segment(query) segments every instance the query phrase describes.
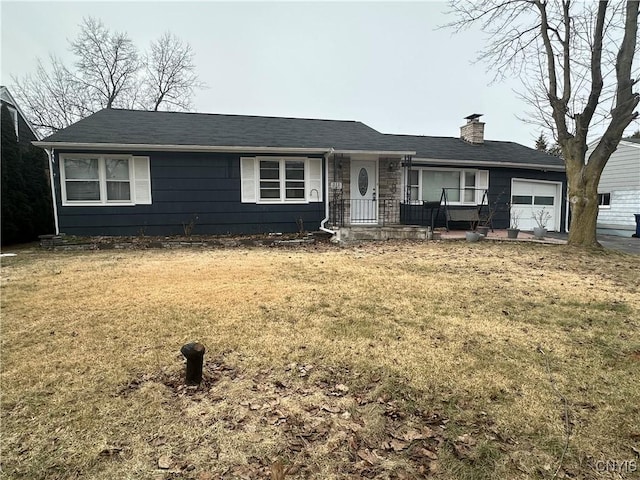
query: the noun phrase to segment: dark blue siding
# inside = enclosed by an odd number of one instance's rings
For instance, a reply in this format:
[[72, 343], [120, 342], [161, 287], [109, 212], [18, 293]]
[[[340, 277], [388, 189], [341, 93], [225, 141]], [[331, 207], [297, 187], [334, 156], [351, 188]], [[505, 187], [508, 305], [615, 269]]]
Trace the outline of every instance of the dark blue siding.
[[558, 172], [518, 169], [497, 168], [489, 170], [489, 195], [491, 203], [500, 196], [499, 203], [503, 206], [497, 210], [494, 219], [494, 228], [508, 228], [510, 221], [508, 207], [505, 205], [510, 202], [511, 196], [511, 182], [513, 178], [559, 182], [562, 182], [562, 197], [559, 199], [561, 203], [561, 218], [560, 231], [566, 231], [566, 211], [567, 207], [566, 203], [567, 193], [566, 174], [563, 172]]
[[152, 204], [114, 207], [106, 206], [85, 207], [61, 205], [61, 197], [58, 154], [63, 152], [56, 152], [55, 180], [60, 232], [73, 235], [184, 235], [192, 222], [191, 235], [251, 234], [277, 232], [291, 233], [300, 231], [297, 223], [301, 220], [305, 230], [312, 231], [317, 230], [325, 212], [323, 203], [260, 205], [241, 202], [240, 181], [240, 157], [255, 154], [125, 152], [150, 158]]
[[[566, 177], [565, 172], [555, 172], [508, 168], [489, 168], [489, 201], [492, 205], [497, 202], [498, 207], [493, 218], [493, 227], [499, 229], [505, 229], [509, 227], [510, 221], [508, 204], [511, 198], [511, 182], [513, 178], [562, 182], [561, 215], [561, 231], [566, 231], [566, 196], [567, 192]], [[402, 211], [403, 223], [414, 223], [429, 225], [431, 212], [424, 209], [419, 205], [404, 205]], [[438, 228], [445, 225], [444, 209], [441, 209], [435, 223]], [[456, 222], [449, 225], [455, 228], [469, 228], [468, 222]]]

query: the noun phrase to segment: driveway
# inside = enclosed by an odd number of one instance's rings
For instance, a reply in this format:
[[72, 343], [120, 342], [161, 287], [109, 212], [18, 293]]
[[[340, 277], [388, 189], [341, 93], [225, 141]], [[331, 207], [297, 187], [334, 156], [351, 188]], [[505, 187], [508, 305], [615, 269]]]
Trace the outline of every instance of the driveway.
[[640, 255], [640, 238], [626, 237], [607, 235], [598, 235], [598, 239], [602, 246], [606, 248], [632, 254]]
[[[598, 240], [604, 248], [618, 251], [626, 253], [640, 255], [640, 238], [625, 237], [610, 235], [598, 235]], [[551, 232], [547, 236], [554, 238], [566, 240], [569, 235]]]

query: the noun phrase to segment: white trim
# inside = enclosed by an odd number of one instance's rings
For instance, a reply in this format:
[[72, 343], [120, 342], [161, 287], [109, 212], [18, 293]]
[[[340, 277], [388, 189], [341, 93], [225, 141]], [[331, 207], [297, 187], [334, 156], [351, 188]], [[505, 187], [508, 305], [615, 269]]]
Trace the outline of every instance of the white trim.
[[391, 155], [395, 156], [414, 155], [417, 153], [414, 151], [397, 151], [375, 150], [336, 150], [332, 152], [336, 154], [363, 155], [376, 155], [387, 156]]
[[640, 143], [633, 142], [623, 139], [618, 143], [623, 143], [626, 145], [624, 146], [629, 146], [637, 148], [640, 148]]
[[[619, 142], [618, 146], [619, 145], [623, 143], [627, 146], [631, 146], [633, 147], [640, 148], [640, 143], [632, 142], [625, 138], [622, 138]], [[587, 150], [590, 150], [601, 141], [602, 137], [599, 137], [595, 140], [594, 140], [587, 144]], [[586, 155], [585, 158], [586, 160]]]
[[[354, 183], [356, 186], [358, 182], [358, 175], [356, 165], [359, 163], [373, 163], [373, 168], [375, 179], [374, 178], [373, 204], [375, 216], [375, 220], [368, 222], [356, 221], [356, 225], [377, 225], [380, 219], [379, 202], [379, 172], [380, 158], [362, 158], [352, 157], [350, 160], [350, 182], [351, 198], [355, 200], [353, 192]], [[350, 213], [350, 223], [353, 224], [354, 216], [354, 206], [351, 204]]]
[[[612, 192], [599, 192], [597, 193], [598, 197], [598, 208], [603, 210], [607, 210], [611, 209], [611, 202]], [[600, 201], [600, 195], [609, 195], [609, 203], [607, 204], [601, 204]]]
[[[422, 198], [423, 186], [423, 171], [435, 171], [458, 172], [460, 175], [459, 189], [461, 201], [447, 201], [448, 205], [457, 206], [475, 206], [480, 205], [484, 197], [484, 191], [481, 195], [476, 189], [474, 199], [471, 203], [463, 201], [465, 188], [475, 188], [473, 189], [484, 188], [488, 193], [489, 187], [489, 171], [477, 168], [449, 168], [442, 166], [433, 167], [429, 166], [415, 165], [412, 164], [409, 171], [418, 171], [418, 189], [417, 200], [410, 202], [413, 204], [422, 205], [424, 201]], [[475, 182], [473, 187], [468, 187], [462, 184], [466, 181], [465, 174], [472, 171], [475, 175]], [[478, 186], [479, 176], [479, 172], [486, 173], [486, 187]], [[408, 184], [409, 187], [416, 185]], [[409, 177], [410, 182], [410, 173], [408, 173]]]
[[223, 146], [193, 145], [159, 144], [136, 144], [102, 143], [51, 142], [45, 141], [31, 142], [36, 146], [47, 148], [96, 149], [121, 150], [171, 151], [231, 152], [264, 153], [320, 153], [362, 154], [399, 156], [406, 155], [414, 155], [416, 151], [376, 150], [335, 150], [331, 147], [311, 147], [307, 148], [299, 147], [242, 146], [232, 145]]
[[556, 186], [556, 201], [554, 201], [555, 215], [554, 214], [555, 224], [552, 230], [560, 233], [561, 221], [561, 212], [562, 190], [562, 182], [533, 179], [517, 177], [512, 177], [511, 180], [509, 202], [510, 203], [513, 196], [513, 185], [514, 181], [518, 181], [522, 182], [543, 184]]
[[[250, 203], [272, 205], [322, 203], [323, 195], [322, 174], [320, 176], [320, 190], [317, 195], [316, 199], [310, 198], [310, 184], [311, 180], [310, 161], [319, 161], [321, 172], [323, 167], [321, 158], [303, 157], [260, 156], [259, 156], [254, 157], [241, 157], [244, 159], [253, 159], [255, 199], [252, 201], [247, 200], [250, 197], [243, 197], [242, 203]], [[261, 199], [260, 194], [260, 161], [277, 161], [279, 164], [279, 179], [280, 184], [279, 188], [280, 196], [278, 199]], [[304, 198], [300, 199], [286, 199], [286, 186], [285, 165], [287, 161], [302, 161], [304, 165]], [[241, 185], [245, 178], [241, 173]]]
[[[324, 202], [325, 206], [325, 215], [324, 219], [320, 222], [320, 230], [335, 236], [336, 231], [326, 228], [326, 224], [329, 220], [330, 216], [329, 203], [329, 196], [327, 193], [327, 200]], [[329, 159], [332, 154], [333, 156], [333, 151], [331, 152], [327, 152], [324, 156], [324, 162], [323, 164], [325, 173], [323, 189], [328, 188], [329, 182]]]
[[19, 127], [18, 129], [19, 122], [18, 115], [18, 111], [14, 106], [7, 104], [7, 108], [11, 115], [12, 115], [12, 119], [14, 124], [14, 128], [16, 136], [16, 139], [19, 143]]
[[[134, 156], [130, 155], [105, 153], [96, 154], [86, 153], [61, 153], [59, 156], [59, 163], [61, 194], [61, 202], [64, 207], [108, 207], [135, 206], [135, 186], [134, 164]], [[94, 158], [98, 159], [98, 173], [99, 191], [100, 199], [95, 201], [79, 201], [67, 200], [66, 183], [66, 173], [64, 164], [64, 160], [75, 158]], [[130, 199], [127, 201], [107, 200], [107, 188], [106, 169], [105, 158], [114, 159], [124, 159], [128, 160], [128, 173], [129, 193]]]
[[412, 167], [422, 165], [416, 165], [416, 163], [423, 162], [427, 162], [434, 165], [441, 166], [453, 165], [470, 166], [480, 169], [484, 167], [502, 167], [517, 168], [531, 170], [544, 170], [564, 172], [565, 166], [534, 164], [524, 164], [513, 162], [498, 162], [486, 161], [464, 160], [451, 160], [422, 158], [414, 158], [412, 162]]
[[56, 236], [60, 234], [56, 195], [53, 165], [54, 155], [53, 149], [44, 151], [47, 153], [49, 167], [50, 185], [52, 197], [54, 220], [55, 232]]
[[31, 142], [36, 146], [45, 148], [50, 147], [80, 150], [92, 149], [103, 150], [123, 150], [130, 151], [134, 150], [151, 151], [185, 151], [208, 152], [230, 152], [263, 153], [320, 153], [324, 154], [330, 149], [326, 148], [309, 148], [287, 147], [244, 146], [216, 146], [194, 145], [156, 144], [131, 144], [109, 143], [83, 143], [61, 142], [44, 142]]
[[1, 99], [6, 102], [4, 103], [10, 104], [17, 109], [18, 112], [23, 119], [29, 129], [37, 140], [39, 141], [41, 137], [34, 129], [22, 111], [19, 105], [15, 100], [6, 87], [2, 86], [0, 92], [0, 97], [5, 97]]

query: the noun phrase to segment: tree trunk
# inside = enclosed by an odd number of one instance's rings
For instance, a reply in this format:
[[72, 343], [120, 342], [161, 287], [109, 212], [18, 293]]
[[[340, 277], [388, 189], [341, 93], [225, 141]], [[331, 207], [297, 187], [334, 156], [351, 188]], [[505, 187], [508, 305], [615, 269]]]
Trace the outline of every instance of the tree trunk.
[[598, 211], [598, 199], [597, 188], [600, 176], [599, 174], [595, 176], [586, 175], [584, 171], [585, 167], [573, 169], [567, 165], [568, 194], [571, 216], [568, 241], [569, 245], [576, 246], [596, 248], [602, 248], [597, 240], [596, 231]]

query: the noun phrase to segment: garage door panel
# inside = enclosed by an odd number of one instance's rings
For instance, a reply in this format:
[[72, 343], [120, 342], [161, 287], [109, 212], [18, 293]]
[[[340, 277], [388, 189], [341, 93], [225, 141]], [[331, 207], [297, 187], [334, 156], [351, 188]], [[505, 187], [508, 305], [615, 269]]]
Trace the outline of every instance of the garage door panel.
[[560, 204], [558, 196], [558, 185], [554, 183], [526, 180], [528, 179], [514, 180], [512, 182], [512, 195], [511, 199], [512, 209], [515, 214], [519, 216], [518, 227], [523, 230], [532, 230], [537, 225], [533, 217], [535, 213], [543, 209], [549, 213], [551, 217], [547, 225], [548, 230], [555, 230], [560, 216]]
[[555, 197], [553, 196], [540, 196], [536, 195], [534, 198], [534, 205], [539, 206], [553, 206], [555, 203]]

